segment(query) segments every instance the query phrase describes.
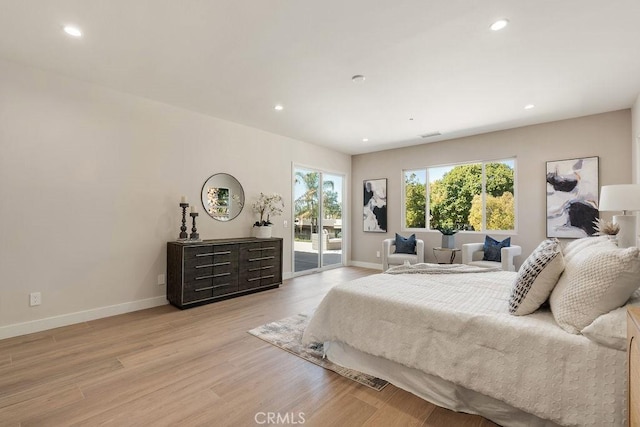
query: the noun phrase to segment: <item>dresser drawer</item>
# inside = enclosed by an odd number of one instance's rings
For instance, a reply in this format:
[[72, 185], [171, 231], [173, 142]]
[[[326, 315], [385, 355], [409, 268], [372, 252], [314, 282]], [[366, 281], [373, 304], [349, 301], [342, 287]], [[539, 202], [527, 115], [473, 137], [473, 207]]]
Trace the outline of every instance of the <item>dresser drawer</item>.
[[213, 296], [213, 288], [211, 282], [200, 284], [203, 286], [195, 286], [191, 287], [185, 286], [183, 289], [183, 296], [182, 300], [183, 304], [196, 302], [212, 298]]
[[214, 251], [214, 245], [205, 245], [201, 246], [184, 247], [184, 256], [185, 262], [189, 260], [197, 259], [201, 259], [209, 257], [213, 257]]

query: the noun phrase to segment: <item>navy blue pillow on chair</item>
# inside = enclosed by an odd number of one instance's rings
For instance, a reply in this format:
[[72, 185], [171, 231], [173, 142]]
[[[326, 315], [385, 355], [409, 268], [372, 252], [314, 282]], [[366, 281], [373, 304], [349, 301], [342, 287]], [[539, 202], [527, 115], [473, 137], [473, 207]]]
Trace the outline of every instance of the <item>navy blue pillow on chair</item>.
[[510, 247], [510, 236], [502, 241], [498, 241], [486, 235], [483, 249], [484, 253], [483, 258], [484, 261], [490, 261], [501, 262], [501, 249], [505, 247]]
[[416, 254], [416, 239], [415, 234], [413, 234], [407, 238], [401, 236], [396, 233], [395, 244], [396, 248], [395, 249], [395, 253]]

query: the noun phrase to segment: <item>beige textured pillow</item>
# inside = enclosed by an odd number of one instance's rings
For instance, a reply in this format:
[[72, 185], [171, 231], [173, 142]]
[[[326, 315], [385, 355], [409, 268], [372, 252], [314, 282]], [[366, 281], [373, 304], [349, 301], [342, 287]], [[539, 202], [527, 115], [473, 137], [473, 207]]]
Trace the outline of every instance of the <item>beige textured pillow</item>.
[[514, 283], [509, 303], [509, 310], [512, 315], [526, 315], [535, 312], [547, 299], [551, 293], [564, 269], [565, 264], [559, 241], [556, 239], [544, 240], [521, 265]]
[[563, 254], [565, 263], [569, 263], [575, 255], [579, 253], [583, 250], [594, 245], [605, 243], [606, 244], [611, 243], [608, 236], [599, 236], [595, 237], [587, 237], [573, 240], [566, 244], [563, 249]]
[[592, 323], [585, 328], [581, 330], [582, 334], [591, 340], [607, 347], [613, 348], [618, 350], [625, 351], [627, 347], [627, 319], [627, 307], [640, 305], [640, 291], [636, 290], [625, 306], [613, 310], [596, 318]]
[[614, 243], [609, 242], [601, 244], [592, 245], [575, 254], [572, 259], [566, 262], [565, 269], [550, 297], [551, 310], [557, 323], [568, 332], [576, 334], [594, 321], [597, 317], [625, 304], [634, 291], [640, 286], [640, 266], [639, 249], [635, 247], [623, 249], [619, 249]]

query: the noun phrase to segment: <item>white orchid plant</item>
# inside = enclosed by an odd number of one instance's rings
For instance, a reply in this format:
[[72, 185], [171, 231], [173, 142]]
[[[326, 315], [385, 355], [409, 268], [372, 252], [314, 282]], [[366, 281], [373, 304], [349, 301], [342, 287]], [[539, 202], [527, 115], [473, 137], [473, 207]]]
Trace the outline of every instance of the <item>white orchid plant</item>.
[[284, 205], [283, 199], [281, 195], [277, 193], [270, 194], [268, 195], [261, 192], [257, 200], [253, 203], [252, 207], [254, 212], [260, 214], [260, 220], [255, 222], [253, 226], [268, 226], [272, 224], [270, 221], [270, 216], [278, 216], [283, 213]]

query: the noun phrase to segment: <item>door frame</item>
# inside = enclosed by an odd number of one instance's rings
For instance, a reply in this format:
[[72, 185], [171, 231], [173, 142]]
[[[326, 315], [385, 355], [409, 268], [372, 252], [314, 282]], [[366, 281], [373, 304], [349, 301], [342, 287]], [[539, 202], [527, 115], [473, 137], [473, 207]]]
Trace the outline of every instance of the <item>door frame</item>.
[[[291, 173], [291, 212], [292, 224], [290, 233], [291, 239], [291, 273], [293, 277], [316, 273], [322, 271], [343, 267], [347, 265], [346, 256], [349, 245], [349, 222], [347, 197], [348, 181], [348, 174], [345, 172], [325, 169], [296, 162], [292, 162]], [[340, 263], [326, 266], [322, 266], [322, 245], [319, 246], [318, 257], [318, 267], [298, 272], [295, 271], [295, 177], [296, 169], [302, 169], [320, 173], [319, 210], [319, 215], [317, 227], [320, 231], [322, 228], [322, 221], [323, 207], [322, 192], [323, 178], [325, 174], [342, 176], [342, 187], [340, 190], [342, 193], [342, 238], [341, 259]]]

